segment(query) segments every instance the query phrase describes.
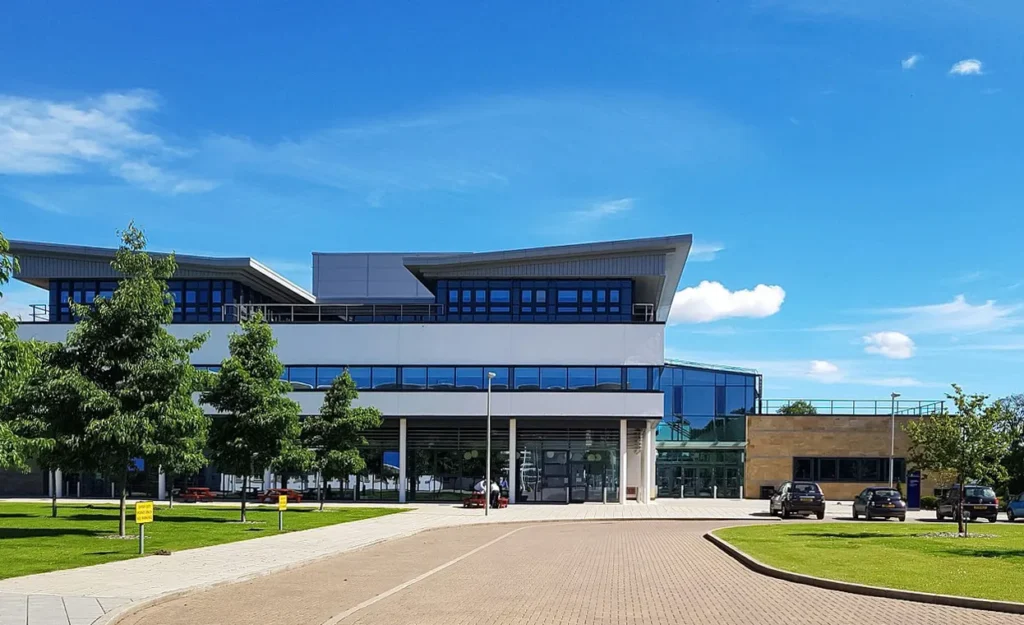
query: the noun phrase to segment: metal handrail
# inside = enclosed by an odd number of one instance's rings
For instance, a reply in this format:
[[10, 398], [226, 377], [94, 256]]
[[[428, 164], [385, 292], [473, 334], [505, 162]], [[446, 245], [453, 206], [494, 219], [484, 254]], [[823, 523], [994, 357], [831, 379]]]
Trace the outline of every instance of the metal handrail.
[[634, 303], [632, 306], [632, 318], [634, 322], [652, 323], [655, 319], [654, 305], [650, 303]]
[[444, 306], [440, 304], [364, 304], [360, 305], [338, 304], [225, 304], [222, 308], [222, 321], [240, 321], [248, 319], [257, 312], [261, 313], [269, 323], [366, 323], [397, 322], [432, 322], [444, 315]]
[[817, 399], [761, 399], [760, 414], [766, 415], [776, 414], [779, 409], [784, 408], [796, 402], [805, 402], [811, 405], [818, 415], [844, 415], [848, 416], [865, 415], [890, 415], [895, 407], [896, 415], [921, 415], [941, 413], [944, 409], [945, 400], [896, 400], [895, 404], [889, 399], [867, 400]]

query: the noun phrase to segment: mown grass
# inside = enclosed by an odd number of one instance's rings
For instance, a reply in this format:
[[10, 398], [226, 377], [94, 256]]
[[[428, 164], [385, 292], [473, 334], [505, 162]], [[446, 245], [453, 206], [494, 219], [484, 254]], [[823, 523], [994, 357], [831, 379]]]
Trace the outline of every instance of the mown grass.
[[976, 523], [970, 526], [970, 531], [996, 537], [942, 538], [925, 536], [939, 532], [956, 532], [956, 524], [936, 523], [806, 523], [800, 522], [719, 529], [715, 534], [763, 563], [788, 571], [863, 584], [942, 594], [1024, 602], [1024, 525]]
[[[50, 504], [32, 503], [1, 503], [0, 508], [0, 579], [139, 557], [137, 539], [117, 539], [118, 509], [116, 505], [59, 504], [58, 518], [50, 518]], [[178, 551], [278, 534], [276, 507], [249, 506], [246, 525], [239, 523], [239, 508], [211, 507], [176, 503], [172, 510], [158, 503], [154, 512], [154, 522], [146, 527], [146, 553], [150, 554], [159, 549]], [[292, 508], [285, 512], [285, 533], [377, 517], [404, 511], [398, 508], [332, 507], [321, 512], [306, 508]], [[128, 533], [137, 536], [133, 505], [128, 506]]]

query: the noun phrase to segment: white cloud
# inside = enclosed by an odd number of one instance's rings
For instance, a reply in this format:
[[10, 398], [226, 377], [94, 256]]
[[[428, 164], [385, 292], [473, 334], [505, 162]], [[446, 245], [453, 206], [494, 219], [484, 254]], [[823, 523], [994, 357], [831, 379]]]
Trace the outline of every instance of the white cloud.
[[910, 70], [914, 68], [920, 60], [921, 60], [922, 56], [918, 54], [912, 54], [911, 56], [901, 61], [901, 65], [904, 70]]
[[74, 101], [59, 101], [0, 95], [0, 174], [21, 175], [56, 175], [100, 171], [152, 190], [172, 193], [205, 191], [212, 188], [208, 182], [188, 179], [166, 171], [151, 161], [169, 161], [182, 156], [182, 152], [170, 146], [159, 136], [141, 129], [140, 116], [158, 108], [158, 99], [153, 92], [141, 90], [118, 93], [114, 92]]
[[621, 214], [632, 210], [634, 203], [633, 198], [622, 198], [614, 200], [598, 202], [587, 208], [582, 210], [574, 211], [572, 214], [576, 220], [585, 221], [594, 221]]
[[902, 333], [893, 331], [881, 331], [863, 337], [866, 353], [878, 354], [893, 359], [908, 359], [914, 355], [915, 347], [914, 341], [908, 336]]
[[828, 361], [822, 360], [812, 360], [809, 369], [809, 375], [817, 377], [822, 377], [837, 376], [840, 371], [838, 366]]
[[949, 74], [954, 75], [981, 75], [983, 72], [983, 63], [977, 59], [965, 59], [954, 64], [949, 71]]
[[703, 281], [698, 286], [686, 288], [676, 293], [673, 301], [669, 318], [669, 324], [686, 323], [701, 323], [735, 317], [762, 318], [777, 314], [785, 298], [785, 291], [781, 286], [760, 284], [751, 290], [730, 291], [719, 282]]
[[917, 333], [980, 332], [1004, 329], [1020, 325], [1024, 322], [1017, 314], [1021, 309], [1021, 305], [998, 305], [995, 300], [987, 300], [984, 304], [972, 305], [966, 301], [965, 296], [961, 294], [956, 296], [950, 303], [886, 309], [881, 312], [897, 314], [900, 318], [886, 323], [896, 323]]
[[713, 243], [694, 243], [691, 247], [688, 257], [688, 262], [707, 262], [715, 259], [718, 253], [725, 250], [724, 245]]

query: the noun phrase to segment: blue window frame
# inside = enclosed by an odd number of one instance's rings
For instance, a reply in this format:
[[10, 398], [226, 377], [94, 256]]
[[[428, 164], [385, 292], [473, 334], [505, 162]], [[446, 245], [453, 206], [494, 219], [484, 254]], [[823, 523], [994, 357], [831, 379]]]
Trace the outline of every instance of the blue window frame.
[[455, 384], [457, 389], [464, 390], [485, 388], [484, 383], [484, 372], [482, 367], [458, 367], [455, 372]]
[[598, 390], [608, 391], [615, 390], [622, 390], [622, 369], [618, 367], [598, 367], [596, 372], [597, 382], [596, 386]]
[[369, 367], [349, 367], [348, 371], [356, 386], [357, 390], [368, 390], [372, 388], [372, 369]]
[[590, 391], [594, 390], [596, 385], [595, 380], [595, 369], [592, 367], [568, 367], [568, 388], [571, 390], [583, 390]]
[[330, 387], [334, 380], [336, 378], [342, 375], [344, 370], [342, 367], [318, 367], [316, 377], [317, 383], [316, 385], [317, 389], [325, 389]]
[[455, 367], [429, 367], [427, 374], [427, 385], [429, 389], [436, 390], [450, 390], [455, 388]]
[[535, 367], [516, 367], [514, 371], [515, 377], [514, 382], [516, 390], [538, 390], [540, 387], [540, 379], [539, 368]]
[[565, 367], [542, 367], [540, 373], [541, 383], [540, 385], [542, 390], [563, 390], [567, 388], [567, 372]]
[[425, 389], [427, 385], [427, 371], [426, 367], [402, 367], [402, 389]]
[[644, 367], [631, 367], [627, 369], [627, 389], [632, 390], [648, 390], [648, 368]]
[[382, 367], [376, 366], [372, 368], [372, 386], [374, 390], [395, 390], [399, 388], [396, 367]]

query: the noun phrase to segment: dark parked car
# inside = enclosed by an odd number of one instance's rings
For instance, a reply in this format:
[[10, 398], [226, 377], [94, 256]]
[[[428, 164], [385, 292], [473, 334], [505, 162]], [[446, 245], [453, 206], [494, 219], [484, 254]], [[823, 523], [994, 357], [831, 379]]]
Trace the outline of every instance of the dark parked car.
[[899, 491], [889, 487], [871, 487], [864, 489], [853, 501], [853, 518], [858, 519], [862, 514], [868, 521], [877, 518], [897, 518], [901, 522], [906, 520], [906, 504], [902, 499]]
[[773, 516], [777, 514], [787, 519], [793, 514], [802, 514], [806, 515], [815, 514], [818, 519], [823, 519], [825, 511], [825, 501], [823, 493], [817, 483], [811, 482], [796, 481], [792, 482], [784, 482], [770, 499], [770, 512]]
[[[998, 514], [998, 499], [993, 489], [989, 486], [977, 485], [965, 485], [964, 490], [964, 516], [973, 521], [979, 518], [985, 518], [991, 522], [996, 522]], [[957, 506], [959, 500], [960, 486], [956, 485], [947, 492], [937, 503], [936, 516], [937, 520], [943, 520], [948, 517], [955, 519], [958, 517]]]

